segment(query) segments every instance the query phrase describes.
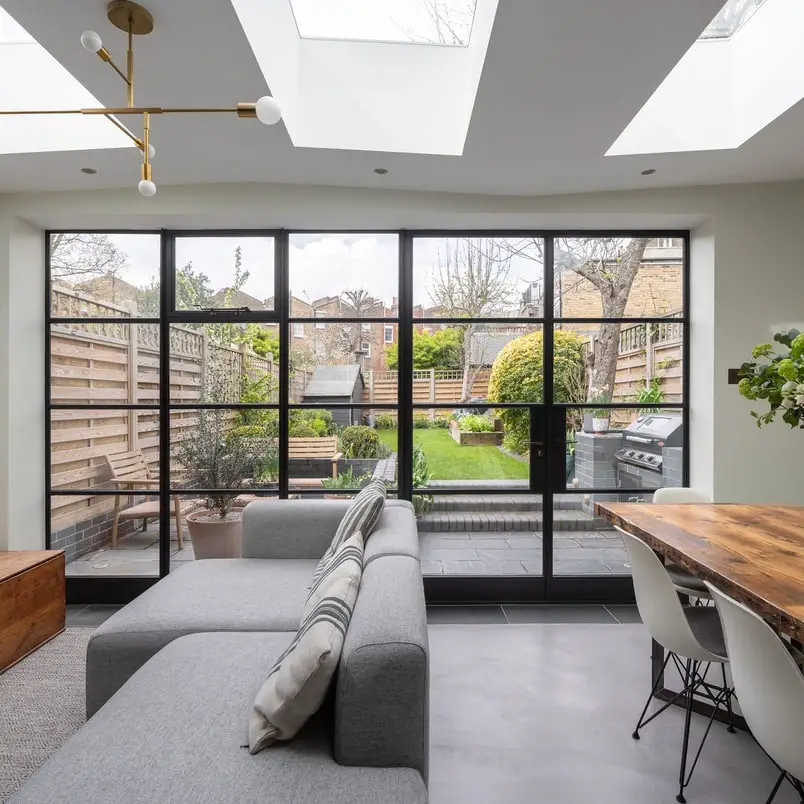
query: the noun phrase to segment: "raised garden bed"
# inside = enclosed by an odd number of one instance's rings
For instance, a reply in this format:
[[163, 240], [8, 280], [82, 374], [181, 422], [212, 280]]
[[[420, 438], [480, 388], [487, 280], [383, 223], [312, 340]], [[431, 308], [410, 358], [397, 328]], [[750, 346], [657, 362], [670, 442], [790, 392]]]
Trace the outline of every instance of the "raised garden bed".
[[492, 432], [475, 432], [459, 430], [458, 423], [453, 421], [450, 424], [449, 431], [451, 436], [456, 442], [462, 446], [501, 446], [503, 439], [502, 423], [499, 419], [495, 419], [495, 430]]

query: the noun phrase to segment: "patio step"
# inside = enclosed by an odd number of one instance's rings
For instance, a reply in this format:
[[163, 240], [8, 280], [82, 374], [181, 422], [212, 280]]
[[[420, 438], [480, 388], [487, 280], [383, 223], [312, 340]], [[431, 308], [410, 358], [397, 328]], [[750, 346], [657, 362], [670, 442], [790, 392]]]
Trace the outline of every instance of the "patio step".
[[[417, 522], [419, 533], [432, 532], [481, 532], [485, 533], [506, 531], [527, 532], [541, 532], [543, 525], [543, 518], [541, 512], [461, 511], [457, 512], [431, 512], [420, 517]], [[553, 531], [585, 531], [606, 529], [610, 527], [606, 521], [578, 510], [558, 510], [553, 511]]]
[[[543, 511], [542, 495], [484, 495], [454, 495], [434, 496], [431, 513], [462, 512], [514, 512], [535, 513]], [[583, 502], [580, 495], [554, 495], [554, 509], [569, 510], [580, 510]]]

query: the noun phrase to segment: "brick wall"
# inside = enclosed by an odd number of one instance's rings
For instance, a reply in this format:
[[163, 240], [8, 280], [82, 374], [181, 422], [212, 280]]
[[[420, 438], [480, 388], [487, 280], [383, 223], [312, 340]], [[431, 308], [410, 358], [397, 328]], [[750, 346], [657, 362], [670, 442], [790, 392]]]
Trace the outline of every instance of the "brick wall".
[[[110, 545], [113, 517], [111, 513], [104, 513], [91, 518], [77, 522], [52, 534], [50, 548], [56, 550], [64, 550], [66, 562], [69, 563], [103, 547]], [[135, 531], [141, 524], [141, 520], [127, 520], [119, 522], [118, 531], [119, 538], [129, 535]]]

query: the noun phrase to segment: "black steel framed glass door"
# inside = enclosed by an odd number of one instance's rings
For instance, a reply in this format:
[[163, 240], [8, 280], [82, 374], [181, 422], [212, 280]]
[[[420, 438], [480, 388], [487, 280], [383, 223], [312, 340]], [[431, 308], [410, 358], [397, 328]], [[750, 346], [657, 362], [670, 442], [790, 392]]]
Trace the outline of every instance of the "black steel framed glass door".
[[[211, 419], [257, 448], [238, 498], [352, 497], [371, 477], [383, 477], [392, 496], [412, 501], [417, 516], [422, 570], [429, 600], [625, 600], [632, 594], [625, 547], [594, 511], [599, 499], [648, 500], [656, 487], [688, 482], [689, 238], [685, 232], [225, 231], [177, 232], [48, 232], [47, 470], [48, 544], [68, 553], [68, 592], [74, 601], [127, 600], [194, 555], [179, 542], [174, 502], [229, 490], [188, 486], [180, 448]], [[113, 475], [117, 461], [141, 463], [138, 487]]]

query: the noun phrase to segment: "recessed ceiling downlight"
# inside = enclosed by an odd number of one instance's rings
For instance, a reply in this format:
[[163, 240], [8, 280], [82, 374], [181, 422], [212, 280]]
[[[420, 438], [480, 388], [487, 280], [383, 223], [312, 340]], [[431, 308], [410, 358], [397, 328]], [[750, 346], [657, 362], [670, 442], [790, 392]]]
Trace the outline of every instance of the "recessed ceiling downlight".
[[84, 167], [80, 169], [82, 173], [89, 175], [94, 175], [98, 173], [98, 170], [94, 168], [88, 167]]
[[641, 175], [644, 176], [648, 176], [652, 175], [656, 173], [656, 169], [650, 168], [641, 171]]
[[387, 169], [378, 167], [374, 169], [374, 172], [379, 175], [385, 175], [389, 172], [388, 171]]

